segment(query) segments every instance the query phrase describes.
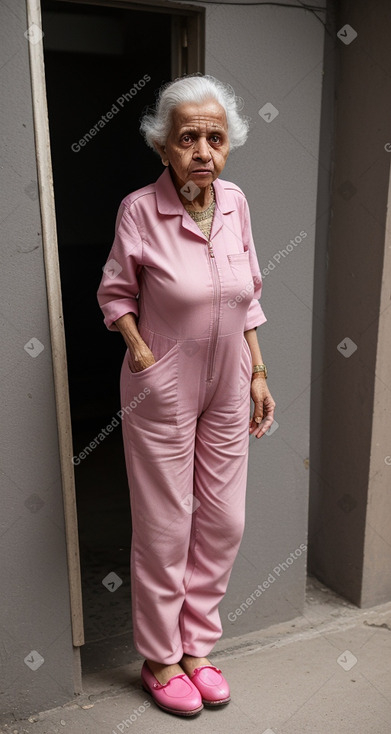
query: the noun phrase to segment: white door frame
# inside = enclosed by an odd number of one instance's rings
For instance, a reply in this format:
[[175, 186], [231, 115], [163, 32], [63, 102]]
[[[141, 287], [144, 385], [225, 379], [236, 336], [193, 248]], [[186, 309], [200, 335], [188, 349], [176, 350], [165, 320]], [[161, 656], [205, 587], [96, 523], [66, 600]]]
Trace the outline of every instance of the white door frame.
[[[43, 42], [29, 43], [29, 52], [38, 183], [42, 231], [43, 253], [45, 270], [53, 367], [64, 511], [73, 645], [78, 648], [85, 643], [84, 632], [79, 544], [74, 469], [72, 461], [73, 449], [66, 348], [63, 314], [55, 208], [45, 76]], [[204, 72], [204, 7], [163, 0], [155, 0], [152, 4], [145, 0], [66, 0], [57, 1], [102, 5], [155, 12], [165, 12], [173, 14], [172, 25], [174, 51], [172, 55], [172, 77], [197, 71]], [[27, 18], [27, 28], [34, 24], [42, 29], [41, 0], [26, 0]]]

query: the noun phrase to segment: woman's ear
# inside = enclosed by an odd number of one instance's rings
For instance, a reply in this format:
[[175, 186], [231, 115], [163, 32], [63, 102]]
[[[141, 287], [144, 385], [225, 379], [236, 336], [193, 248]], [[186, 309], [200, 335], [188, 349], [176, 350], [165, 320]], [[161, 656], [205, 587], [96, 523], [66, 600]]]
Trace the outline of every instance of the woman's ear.
[[156, 142], [154, 142], [154, 146], [157, 152], [161, 158], [163, 165], [167, 166], [169, 165], [169, 161], [167, 155], [165, 147], [160, 144]]

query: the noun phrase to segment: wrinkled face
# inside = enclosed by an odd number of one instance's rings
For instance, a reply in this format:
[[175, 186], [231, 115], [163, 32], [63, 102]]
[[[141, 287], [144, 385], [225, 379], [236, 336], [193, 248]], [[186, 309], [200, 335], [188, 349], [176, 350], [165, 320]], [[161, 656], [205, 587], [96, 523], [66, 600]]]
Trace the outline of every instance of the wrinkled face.
[[168, 137], [165, 146], [156, 146], [164, 162], [168, 161], [171, 167], [175, 185], [179, 189], [191, 179], [200, 189], [208, 186], [219, 176], [225, 165], [229, 152], [229, 145], [226, 115], [223, 107], [214, 98], [199, 104], [193, 103], [184, 103], [175, 108], [172, 117], [172, 126]]

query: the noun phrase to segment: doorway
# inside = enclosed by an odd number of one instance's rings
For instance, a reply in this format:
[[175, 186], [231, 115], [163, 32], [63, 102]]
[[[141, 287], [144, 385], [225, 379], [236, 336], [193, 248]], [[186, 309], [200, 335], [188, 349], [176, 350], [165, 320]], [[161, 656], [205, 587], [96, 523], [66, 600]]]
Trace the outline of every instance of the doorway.
[[154, 104], [159, 86], [181, 74], [203, 70], [199, 64], [201, 44], [188, 44], [188, 19], [193, 35], [199, 25], [200, 13], [189, 14], [169, 5], [155, 9], [117, 1], [114, 5], [58, 0], [42, 0], [42, 21], [46, 83], [62, 295], [68, 368], [82, 589], [85, 643], [81, 648], [82, 672], [88, 673], [129, 663], [138, 656], [133, 647], [129, 561], [131, 537], [131, 517], [120, 421], [119, 375], [125, 348], [121, 335], [106, 330], [96, 297], [102, 271], [114, 237], [114, 224], [120, 201], [130, 192], [156, 180], [162, 170], [160, 160], [144, 143], [138, 131], [140, 115], [147, 106]]

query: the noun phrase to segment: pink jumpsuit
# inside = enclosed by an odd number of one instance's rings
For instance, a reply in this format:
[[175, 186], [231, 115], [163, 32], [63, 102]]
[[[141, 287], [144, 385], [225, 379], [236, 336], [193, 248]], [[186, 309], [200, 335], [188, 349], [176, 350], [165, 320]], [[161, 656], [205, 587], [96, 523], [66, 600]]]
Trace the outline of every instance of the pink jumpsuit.
[[140, 334], [154, 354], [156, 363], [136, 374], [130, 370], [126, 351], [121, 373], [121, 403], [123, 410], [123, 434], [133, 525], [131, 564], [133, 631], [136, 650], [146, 658], [167, 664], [179, 662], [184, 652], [197, 657], [206, 657], [222, 634], [218, 605], [225, 593], [243, 533], [249, 438], [251, 353], [243, 332], [267, 321], [258, 301], [263, 286], [252, 236], [247, 200], [235, 184], [217, 178], [214, 183], [216, 205], [209, 242], [181, 204], [167, 168], [155, 183], [127, 195], [120, 205], [116, 225], [116, 234], [97, 295], [108, 329], [117, 330], [114, 321], [130, 311], [137, 315]]

